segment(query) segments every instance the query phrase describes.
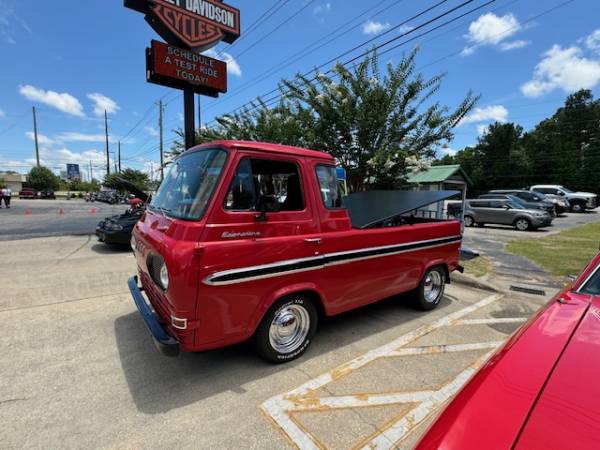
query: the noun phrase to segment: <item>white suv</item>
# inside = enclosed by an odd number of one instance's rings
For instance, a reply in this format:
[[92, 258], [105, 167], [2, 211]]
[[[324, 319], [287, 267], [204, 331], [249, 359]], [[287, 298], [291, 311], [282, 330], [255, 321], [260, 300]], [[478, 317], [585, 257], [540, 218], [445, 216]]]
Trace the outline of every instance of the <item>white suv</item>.
[[557, 195], [567, 199], [570, 204], [571, 211], [578, 213], [583, 212], [587, 209], [593, 209], [597, 207], [597, 195], [589, 192], [574, 192], [560, 185], [537, 185], [531, 187], [529, 190], [545, 194]]

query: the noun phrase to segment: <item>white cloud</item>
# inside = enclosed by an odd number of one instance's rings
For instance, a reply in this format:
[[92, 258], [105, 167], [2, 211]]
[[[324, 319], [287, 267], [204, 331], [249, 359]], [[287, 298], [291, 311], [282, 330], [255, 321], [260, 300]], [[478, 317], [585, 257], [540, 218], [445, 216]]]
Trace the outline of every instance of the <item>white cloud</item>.
[[227, 68], [228, 74], [240, 77], [242, 76], [242, 71], [239, 63], [235, 60], [231, 54], [224, 52], [218, 54], [214, 49], [210, 49], [202, 53], [207, 56], [220, 59], [227, 63]]
[[499, 105], [492, 105], [485, 107], [481, 108], [477, 108], [471, 113], [464, 117], [460, 124], [463, 124], [485, 122], [491, 121], [503, 123], [507, 121], [509, 113], [505, 106]]
[[332, 10], [332, 6], [330, 2], [326, 2], [326, 3], [318, 5], [313, 9], [313, 13], [317, 15], [330, 12]]
[[[105, 134], [89, 134], [78, 132], [63, 132], [58, 136], [58, 140], [66, 142], [76, 142], [99, 143], [105, 143]], [[118, 141], [117, 139], [109, 135], [109, 142], [114, 143]], [[133, 140], [127, 139], [121, 143], [133, 143]]]
[[[42, 134], [38, 134], [38, 143], [41, 145], [52, 145], [58, 142]], [[26, 137], [33, 141], [35, 140], [35, 137], [33, 132], [30, 131], [25, 133]]]
[[0, 110], [0, 118], [2, 118], [6, 116], [6, 114], [1, 108]]
[[501, 50], [506, 51], [524, 47], [530, 43], [523, 40], [518, 40], [510, 42], [504, 42], [509, 38], [521, 30], [522, 26], [516, 17], [510, 13], [503, 16], [497, 16], [492, 13], [487, 13], [482, 15], [470, 24], [468, 34], [464, 36], [470, 44], [462, 50], [462, 55], [465, 56], [472, 54], [476, 48], [485, 45], [498, 46]]
[[59, 93], [52, 91], [46, 91], [30, 85], [19, 86], [19, 93], [29, 100], [39, 102], [53, 107], [65, 113], [79, 117], [85, 117], [82, 106], [78, 99], [67, 93]]
[[489, 125], [487, 124], [479, 124], [481, 125], [477, 125], [477, 132], [479, 136], [483, 136], [484, 135], [488, 132], [489, 128]]
[[537, 97], [557, 89], [561, 89], [568, 94], [581, 89], [590, 89], [600, 82], [600, 60], [586, 58], [581, 48], [574, 46], [563, 49], [560, 45], [555, 45], [545, 52], [542, 59], [535, 68], [532, 79], [521, 86], [522, 93], [528, 97]]
[[387, 23], [378, 22], [370, 20], [364, 24], [362, 29], [364, 34], [370, 35], [377, 34], [389, 28], [391, 24]]
[[98, 93], [92, 93], [87, 95], [88, 98], [94, 102], [94, 107], [93, 111], [95, 115], [99, 117], [103, 116], [105, 111], [109, 114], [113, 114], [117, 112], [120, 108], [116, 102], [110, 98], [102, 94]]
[[503, 51], [507, 51], [515, 49], [523, 48], [531, 43], [530, 41], [522, 40], [516, 40], [514, 41], [506, 42], [500, 44], [500, 49]]
[[414, 29], [414, 27], [409, 25], [402, 25], [398, 30], [400, 34], [405, 34], [409, 32]]
[[588, 36], [585, 39], [585, 43], [588, 49], [592, 51], [600, 53], [600, 29], [597, 29]]
[[149, 135], [154, 137], [159, 135], [159, 133], [155, 128], [150, 126], [147, 126], [143, 128]]
[[448, 145], [445, 145], [441, 147], [439, 151], [444, 155], [455, 156], [458, 151], [458, 150], [450, 148]]

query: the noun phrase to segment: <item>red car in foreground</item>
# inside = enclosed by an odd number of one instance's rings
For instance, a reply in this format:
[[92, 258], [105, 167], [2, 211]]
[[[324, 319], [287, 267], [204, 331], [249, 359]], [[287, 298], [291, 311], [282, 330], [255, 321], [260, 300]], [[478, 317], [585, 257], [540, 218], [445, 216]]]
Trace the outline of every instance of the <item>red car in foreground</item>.
[[598, 254], [570, 287], [559, 293], [535, 316], [511, 337], [509, 341], [487, 362], [445, 409], [421, 440], [416, 449], [575, 449], [580, 450], [600, 448], [600, 254]]

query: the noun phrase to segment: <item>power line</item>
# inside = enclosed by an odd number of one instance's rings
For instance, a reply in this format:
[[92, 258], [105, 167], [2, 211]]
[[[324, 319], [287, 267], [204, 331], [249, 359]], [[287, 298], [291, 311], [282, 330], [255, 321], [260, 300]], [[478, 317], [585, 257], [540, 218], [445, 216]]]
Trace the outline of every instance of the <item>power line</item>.
[[[276, 13], [287, 4], [291, 0], [278, 0], [269, 8], [256, 20], [245, 30], [243, 36], [225, 49], [229, 50], [239, 44], [239, 42], [245, 39], [247, 40], [248, 36], [254, 32], [259, 26], [263, 24], [272, 16]], [[224, 49], [218, 52], [218, 56], [220, 56], [226, 51]]]
[[[326, 35], [314, 41], [310, 44], [283, 61], [273, 66], [228, 94], [227, 96], [210, 104], [204, 110], [208, 110], [235, 97], [262, 81], [267, 77], [272, 75], [286, 68], [310, 54], [326, 46], [349, 33], [362, 25], [362, 22], [355, 25], [341, 33], [337, 33], [352, 23], [370, 13], [375, 8], [389, 0], [383, 0], [373, 6], [370, 6], [364, 11]], [[397, 0], [385, 8], [373, 13], [373, 18], [396, 5], [406, 0]]]
[[[473, 2], [475, 0], [467, 0], [462, 3], [415, 27], [402, 34], [374, 47], [343, 63], [338, 64], [342, 66], [346, 66], [370, 53], [390, 44], [411, 34], [444, 17]], [[399, 44], [393, 48], [396, 48], [430, 33], [440, 28], [460, 19], [481, 9], [496, 1], [497, 0], [489, 0], [489, 1], [468, 11], [467, 12], [447, 21], [442, 24], [424, 32], [417, 36]], [[258, 108], [255, 104], [256, 100], [253, 100], [237, 108], [228, 114], [234, 114], [238, 111], [242, 110], [251, 111]], [[305, 73], [300, 76], [305, 77], [311, 73], [316, 72], [332, 61], [337, 61], [337, 57]], [[266, 106], [282, 97], [286, 93], [281, 93], [264, 101], [262, 103]], [[417, 17], [423, 15], [424, 11], [402, 22], [407, 23]], [[277, 88], [270, 91], [259, 98], [278, 92], [281, 88]], [[331, 73], [335, 69], [331, 68], [323, 74]], [[310, 81], [314, 81], [318, 77], [317, 73]], [[341, 54], [346, 55], [348, 51]], [[434, 7], [429, 7], [428, 10]], [[214, 119], [211, 123], [215, 122]]]
[[262, 42], [296, 17], [300, 14], [317, 0], [309, 0], [308, 2], [294, 13], [268, 33], [264, 35], [257, 41], [253, 44], [234, 56], [236, 58], [240, 57]]

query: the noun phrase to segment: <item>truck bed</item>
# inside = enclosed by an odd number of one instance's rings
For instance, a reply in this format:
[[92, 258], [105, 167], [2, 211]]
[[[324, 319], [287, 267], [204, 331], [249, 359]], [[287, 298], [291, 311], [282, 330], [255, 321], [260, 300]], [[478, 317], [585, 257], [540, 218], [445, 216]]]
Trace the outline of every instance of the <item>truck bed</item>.
[[377, 190], [354, 193], [344, 198], [344, 205], [347, 209], [353, 228], [362, 229], [380, 226], [398, 226], [406, 224], [439, 221], [435, 219], [412, 217], [409, 213], [425, 206], [459, 195], [460, 191], [428, 191]]

